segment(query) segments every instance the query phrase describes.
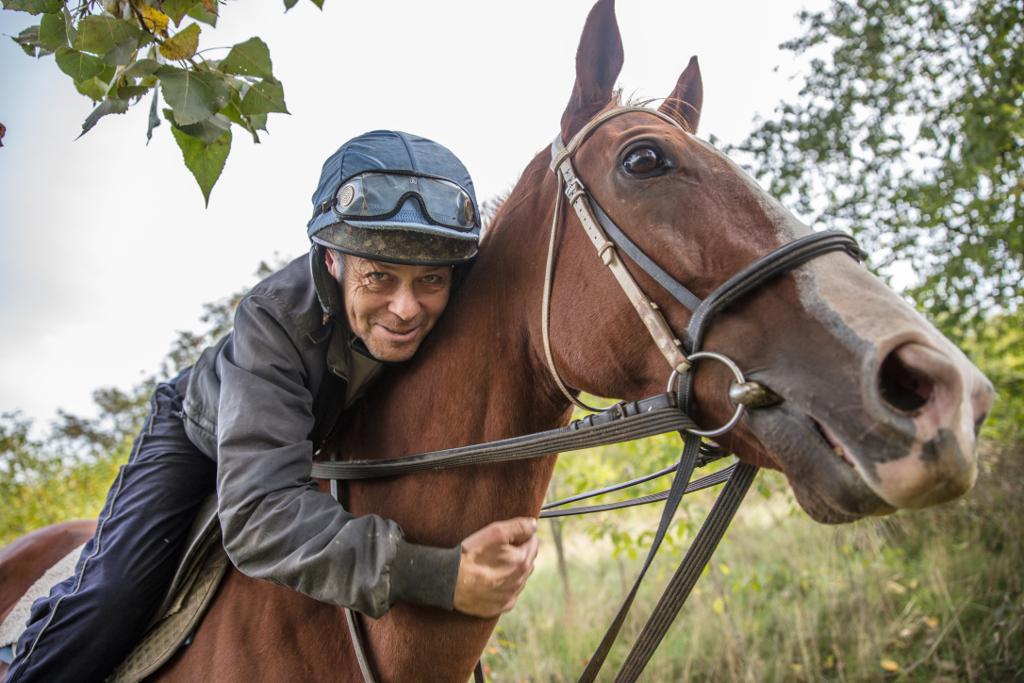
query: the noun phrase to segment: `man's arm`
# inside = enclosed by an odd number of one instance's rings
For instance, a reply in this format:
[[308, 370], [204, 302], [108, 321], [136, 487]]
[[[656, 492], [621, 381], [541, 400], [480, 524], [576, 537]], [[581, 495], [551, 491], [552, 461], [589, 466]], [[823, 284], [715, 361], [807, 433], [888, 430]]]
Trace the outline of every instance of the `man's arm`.
[[325, 602], [347, 606], [377, 618], [398, 600], [452, 609], [460, 561], [460, 548], [437, 548], [407, 543], [396, 523], [375, 515], [353, 516], [311, 481], [312, 443], [306, 439], [313, 426], [312, 401], [300, 355], [282, 324], [278, 301], [267, 295], [250, 295], [240, 303], [231, 342], [226, 346], [218, 364], [221, 381], [218, 427], [218, 506], [225, 547], [232, 562], [246, 575], [273, 581]]

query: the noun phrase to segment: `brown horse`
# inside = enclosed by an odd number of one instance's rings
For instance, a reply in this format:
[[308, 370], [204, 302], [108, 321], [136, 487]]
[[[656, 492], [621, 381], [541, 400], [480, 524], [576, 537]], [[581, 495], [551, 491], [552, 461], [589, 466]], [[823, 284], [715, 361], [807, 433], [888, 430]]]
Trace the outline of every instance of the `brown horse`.
[[[82, 545], [95, 533], [96, 520], [76, 520], [46, 526], [19, 538], [0, 549], [0, 624], [4, 621], [21, 598], [36, 581], [42, 577], [47, 570], [75, 549]], [[8, 666], [0, 661], [0, 680], [6, 675]]]
[[[703, 348], [724, 353], [785, 400], [752, 412], [720, 442], [746, 462], [782, 470], [805, 510], [819, 521], [837, 522], [945, 501], [969, 490], [975, 478], [974, 432], [992, 402], [992, 386], [965, 357], [905, 303], [845, 254], [832, 253], [798, 268], [733, 305], [713, 322]], [[545, 365], [540, 316], [548, 234], [557, 190], [546, 144], [529, 165], [494, 220], [475, 263], [436, 329], [413, 361], [385, 378], [353, 413], [334, 447], [346, 458], [381, 458], [490, 440], [564, 425], [572, 412]], [[748, 263], [809, 231], [724, 156], [695, 137], [703, 95], [699, 69], [693, 59], [660, 109], [680, 126], [642, 112], [625, 113], [601, 125], [573, 159], [583, 182], [613, 218], [656, 262], [701, 297]], [[154, 677], [176, 680], [360, 680], [341, 609], [232, 570], [189, 646]], [[600, 395], [636, 399], [663, 391], [670, 370], [572, 214], [563, 207], [551, 304], [553, 356], [560, 374], [571, 387]], [[449, 547], [492, 520], [537, 514], [556, 459], [548, 458], [350, 484], [347, 505], [358, 514], [375, 513], [396, 519], [413, 542]], [[373, 666], [384, 681], [466, 681], [496, 622], [399, 603], [380, 620], [363, 619]], [[623, 58], [611, 0], [600, 0], [588, 18], [577, 54], [576, 81], [559, 130], [565, 142], [598, 113], [618, 105], [613, 89]], [[723, 423], [733, 411], [725, 391], [730, 377], [721, 366], [699, 364], [695, 374], [696, 420], [705, 427]], [[685, 329], [690, 315], [643, 273], [628, 264], [642, 288], [657, 302], [675, 331]]]
[[96, 520], [75, 520], [51, 525], [34, 531], [14, 541], [0, 550], [0, 623], [4, 620], [21, 597], [47, 570], [74, 549], [82, 545], [93, 535], [96, 525]]
[[[737, 303], [713, 323], [704, 347], [726, 354], [785, 399], [779, 406], [752, 411], [721, 443], [746, 461], [784, 471], [806, 511], [818, 521], [838, 522], [941, 502], [962, 494], [974, 484], [974, 431], [992, 403], [992, 387], [962, 354], [906, 304], [847, 255], [833, 253], [803, 266]], [[356, 411], [336, 447], [347, 459], [393, 456], [501, 438], [565, 424], [571, 407], [556, 388], [543, 358], [540, 312], [547, 234], [557, 191], [547, 146], [535, 157], [493, 221], [476, 262], [441, 322], [414, 361], [383, 380]], [[702, 297], [748, 262], [810, 231], [760, 189], [728, 159], [698, 138], [648, 113], [629, 113], [606, 122], [580, 149], [574, 161], [584, 183], [617, 223], [666, 270]], [[179, 680], [360, 680], [340, 609], [232, 571], [192, 643], [156, 677]], [[569, 210], [563, 212], [551, 306], [554, 361], [568, 385], [599, 395], [635, 399], [663, 391], [669, 369]], [[395, 518], [414, 542], [450, 546], [492, 520], [538, 513], [555, 458], [353, 483], [346, 492], [351, 510]], [[364, 619], [372, 663], [382, 680], [466, 681], [496, 622], [399, 603], [379, 621]], [[598, 113], [616, 105], [613, 88], [623, 57], [611, 0], [600, 0], [590, 14], [578, 49], [576, 84], [560, 123], [564, 141]], [[696, 376], [697, 422], [720, 425], [732, 412], [724, 388], [729, 378], [721, 367], [699, 365]], [[702, 93], [698, 66], [692, 60], [661, 109], [689, 132], [697, 129]], [[675, 330], [685, 329], [690, 313], [672, 302], [649, 277], [633, 269], [642, 288], [660, 305]]]

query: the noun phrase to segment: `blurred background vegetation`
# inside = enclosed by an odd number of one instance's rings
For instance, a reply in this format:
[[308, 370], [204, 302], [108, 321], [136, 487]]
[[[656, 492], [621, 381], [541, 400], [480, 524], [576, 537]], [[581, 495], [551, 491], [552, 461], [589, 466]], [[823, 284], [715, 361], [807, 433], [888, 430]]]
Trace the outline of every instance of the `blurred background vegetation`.
[[[838, 527], [817, 526], [800, 513], [782, 477], [764, 471], [703, 578], [648, 669], [648, 680], [1020, 680], [1024, 675], [1024, 612], [1021, 483], [1024, 479], [1024, 321], [1021, 309], [1024, 248], [1024, 9], [1019, 0], [859, 0], [801, 16], [807, 32], [782, 46], [809, 62], [809, 75], [797, 100], [780, 103], [773, 119], [758, 121], [748, 140], [728, 151], [811, 225], [851, 230], [871, 253], [874, 271], [895, 284], [978, 364], [994, 383], [1000, 396], [981, 436], [979, 484], [966, 497], [946, 506]], [[645, 509], [544, 524], [545, 549], [518, 607], [502, 620], [483, 657], [490, 680], [574, 680], [635, 576], [650, 540], [659, 510]], [[49, 522], [95, 516], [147, 410], [155, 376], [128, 391], [108, 387], [96, 391], [97, 418], [62, 413], [44, 436], [16, 412], [0, 415], [0, 545]], [[569, 455], [560, 461], [548, 498], [560, 497], [661, 467], [676, 458], [677, 443], [661, 438]], [[713, 493], [705, 491], [684, 504], [610, 663], [619, 662], [710, 505]], [[166, 378], [191, 363], [202, 349], [228, 331], [240, 292], [206, 306], [202, 331], [179, 333], [159, 375]], [[259, 278], [281, 264], [260, 264]]]

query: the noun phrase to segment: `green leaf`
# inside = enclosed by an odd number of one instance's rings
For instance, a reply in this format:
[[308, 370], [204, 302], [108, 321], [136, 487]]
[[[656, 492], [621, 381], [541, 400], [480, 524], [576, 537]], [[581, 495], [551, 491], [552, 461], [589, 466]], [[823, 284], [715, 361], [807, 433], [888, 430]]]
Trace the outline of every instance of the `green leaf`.
[[157, 114], [159, 95], [159, 87], [155, 87], [154, 90], [153, 96], [149, 112], [146, 137], [147, 135], [147, 146], [151, 139], [153, 130], [160, 125], [160, 120]]
[[193, 124], [208, 118], [224, 106], [228, 101], [230, 89], [221, 77], [209, 72], [182, 69], [164, 65], [156, 73], [161, 82], [165, 100], [174, 111], [175, 119], [182, 125]]
[[210, 144], [219, 138], [226, 131], [230, 129], [231, 122], [226, 116], [219, 113], [201, 122], [185, 126], [181, 126], [175, 121], [172, 110], [164, 108], [163, 112], [166, 119], [175, 127], [189, 135], [201, 140], [206, 144]]
[[220, 63], [220, 69], [226, 73], [272, 79], [272, 66], [268, 46], [259, 37], [254, 37], [242, 43], [234, 45], [226, 58]]
[[75, 81], [87, 80], [101, 73], [104, 69], [104, 65], [100, 59], [76, 50], [64, 47], [56, 50], [55, 59], [58, 67]]
[[203, 194], [206, 205], [208, 206], [210, 193], [222, 172], [230, 149], [232, 135], [230, 130], [225, 131], [223, 135], [208, 145], [201, 140], [189, 135], [178, 128], [172, 126], [172, 132], [183, 154], [184, 162], [197, 181]]
[[159, 5], [160, 10], [171, 18], [175, 25], [179, 25], [182, 19], [198, 2], [198, 0], [163, 0]]
[[239, 107], [240, 111], [245, 115], [262, 114], [273, 112], [288, 113], [284, 100], [283, 87], [280, 82], [271, 80], [262, 80], [251, 86], [244, 96]]
[[26, 55], [33, 57], [39, 57], [38, 53], [37, 48], [32, 45], [19, 42], [17, 38], [11, 37], [16, 42]]
[[34, 57], [40, 56], [39, 43], [40, 26], [31, 26], [20, 32], [18, 36], [12, 38], [23, 50], [28, 55]]
[[285, 11], [287, 12], [289, 10], [297, 4], [297, 0], [284, 0]]
[[129, 39], [120, 43], [101, 57], [104, 63], [117, 66], [131, 64], [139, 43], [133, 39]]
[[183, 60], [191, 58], [197, 51], [201, 29], [198, 24], [192, 23], [184, 29], [180, 31], [160, 45], [159, 50], [160, 54], [166, 58], [172, 60]]
[[[260, 143], [256, 127], [252, 121], [252, 117], [248, 117], [241, 114], [236, 104], [232, 100], [218, 113], [224, 116], [232, 122], [240, 126], [251, 134], [255, 145]], [[260, 115], [265, 119], [266, 115]]]
[[100, 118], [109, 114], [124, 114], [127, 110], [130, 104], [125, 100], [108, 98], [103, 100], [89, 115], [82, 124], [82, 132], [78, 137], [82, 137], [94, 127]]
[[142, 31], [133, 23], [105, 15], [91, 15], [79, 22], [78, 27], [78, 32], [73, 45], [76, 49], [98, 55], [106, 55], [115, 49], [122, 50], [124, 45], [132, 44], [131, 50], [137, 48], [143, 35]]
[[217, 15], [209, 11], [201, 4], [196, 4], [187, 12], [188, 16], [199, 21], [214, 27], [216, 26], [218, 17]]
[[68, 45], [68, 37], [63, 13], [58, 12], [51, 14], [44, 14], [41, 19], [39, 27], [39, 44], [45, 47], [54, 50]]
[[2, 5], [4, 9], [27, 12], [31, 14], [54, 13], [59, 12], [63, 4], [63, 0], [3, 0]]
[[61, 8], [62, 10], [68, 42], [68, 44], [72, 44], [76, 38], [77, 34], [77, 29], [75, 25], [75, 22], [71, 14], [66, 5]]
[[84, 80], [75, 82], [75, 87], [80, 93], [89, 97], [95, 101], [99, 101], [105, 97], [108, 87], [108, 83], [102, 80], [98, 77], [92, 77]]
[[318, 8], [322, 10], [324, 0], [311, 0]]
[[154, 59], [143, 58], [138, 60], [129, 66], [122, 72], [122, 76], [126, 78], [138, 78], [154, 74], [161, 66], [159, 62]]
[[118, 99], [129, 100], [132, 98], [138, 98], [150, 90], [151, 86], [143, 85], [124, 85], [117, 88], [113, 96]]
[[251, 122], [254, 128], [258, 130], [262, 130], [267, 132], [266, 124], [267, 120], [267, 114], [255, 114], [248, 117]]

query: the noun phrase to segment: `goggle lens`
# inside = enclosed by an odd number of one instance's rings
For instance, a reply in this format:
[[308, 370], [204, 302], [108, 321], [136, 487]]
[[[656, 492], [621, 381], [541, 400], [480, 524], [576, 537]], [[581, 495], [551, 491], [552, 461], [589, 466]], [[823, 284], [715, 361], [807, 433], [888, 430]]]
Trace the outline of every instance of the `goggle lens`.
[[334, 210], [341, 218], [362, 219], [375, 219], [386, 218], [396, 213], [409, 196], [417, 199], [430, 220], [440, 225], [464, 231], [473, 229], [477, 225], [475, 208], [472, 199], [468, 193], [456, 184], [443, 179], [424, 176], [387, 173], [364, 173], [348, 180], [339, 189], [335, 197]]

